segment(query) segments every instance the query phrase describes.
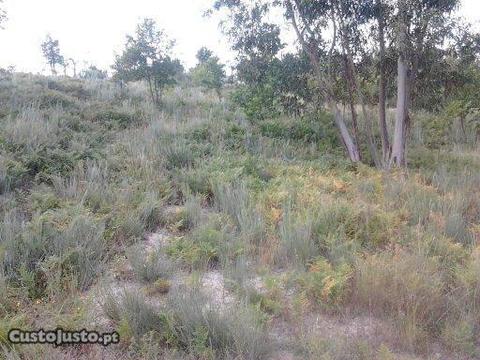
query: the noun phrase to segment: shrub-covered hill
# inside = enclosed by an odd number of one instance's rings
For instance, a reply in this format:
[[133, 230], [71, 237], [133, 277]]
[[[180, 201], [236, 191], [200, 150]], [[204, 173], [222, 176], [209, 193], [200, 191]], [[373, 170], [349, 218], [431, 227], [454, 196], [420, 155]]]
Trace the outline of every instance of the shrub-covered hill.
[[[444, 145], [434, 150], [415, 131], [408, 173], [384, 172], [345, 161], [337, 139], [331, 129], [331, 115], [322, 112], [297, 118], [278, 118], [251, 124], [227, 99], [192, 88], [178, 87], [167, 92], [160, 109], [150, 103], [143, 84], [131, 84], [122, 88], [109, 81], [86, 81], [18, 74], [3, 74], [0, 81], [0, 355], [9, 359], [117, 358], [172, 359], [476, 359], [480, 354], [477, 334], [480, 327], [480, 157], [478, 149]], [[104, 348], [96, 345], [65, 347], [11, 346], [6, 338], [9, 328], [56, 328], [119, 331], [122, 343]]]

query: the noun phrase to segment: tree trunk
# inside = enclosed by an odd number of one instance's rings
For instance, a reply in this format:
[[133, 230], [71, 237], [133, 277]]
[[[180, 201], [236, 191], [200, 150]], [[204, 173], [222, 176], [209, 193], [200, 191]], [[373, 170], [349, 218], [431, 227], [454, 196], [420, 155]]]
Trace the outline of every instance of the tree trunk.
[[[336, 2], [340, 21], [340, 32], [343, 55], [344, 53], [347, 80], [349, 87], [349, 94], [353, 125], [353, 130], [354, 139], [358, 147], [359, 142], [360, 142], [358, 126], [357, 115], [355, 108], [355, 96], [357, 96], [360, 103], [364, 120], [368, 146], [372, 159], [376, 167], [380, 167], [380, 162], [378, 156], [377, 147], [374, 135], [372, 122], [366, 110], [366, 100], [363, 92], [360, 86], [355, 65], [353, 58], [347, 33], [347, 27], [343, 21], [342, 14], [345, 10], [343, 4], [339, 8]], [[359, 151], [360, 161], [361, 159], [361, 152]]]
[[352, 121], [353, 129], [352, 134], [353, 132], [353, 137], [356, 143], [359, 144], [359, 139], [358, 120], [357, 113], [355, 107], [355, 96], [357, 89], [356, 82], [354, 78], [354, 75], [350, 60], [350, 56], [346, 54], [345, 45], [344, 46], [344, 61], [345, 73], [347, 78], [349, 98], [349, 103]]
[[158, 84], [156, 80], [154, 80], [154, 89], [155, 99], [155, 103], [159, 108], [161, 104], [161, 92], [159, 88]]
[[382, 166], [382, 162], [379, 158], [376, 141], [375, 138], [373, 130], [373, 126], [372, 121], [368, 115], [368, 114], [365, 103], [362, 100], [361, 108], [362, 106], [362, 113], [364, 118], [366, 131], [367, 133], [367, 140], [369, 148], [370, 153], [372, 157], [372, 159], [376, 167], [379, 168]]
[[360, 152], [357, 145], [351, 135], [338, 108], [337, 104], [332, 100], [330, 100], [328, 105], [334, 116], [335, 123], [340, 133], [340, 136], [345, 147], [350, 160], [353, 162], [358, 162], [361, 160], [360, 156]]
[[71, 64], [72, 62], [73, 70], [73, 77], [75, 78], [77, 77], [76, 64], [75, 60], [72, 57], [70, 60]]
[[381, 0], [379, 0], [377, 4], [379, 8], [378, 16], [379, 36], [379, 45], [380, 49], [379, 54], [380, 59], [379, 80], [379, 124], [382, 147], [382, 160], [385, 165], [388, 161], [391, 151], [388, 130], [386, 119], [386, 86], [385, 63], [385, 36], [384, 31], [385, 23]]
[[465, 124], [465, 115], [461, 114], [459, 118], [460, 122], [461, 129], [464, 142], [467, 142], [468, 139]]
[[[322, 73], [322, 65], [317, 53], [312, 49], [311, 44], [307, 44], [303, 32], [300, 31], [294, 14], [292, 17], [292, 23], [298, 39], [309, 57], [313, 69], [321, 92], [325, 96], [328, 105], [334, 116], [334, 120], [339, 132], [342, 141], [344, 145], [350, 160], [355, 163], [360, 161], [360, 152], [357, 144], [353, 139], [346, 125], [343, 117], [338, 108], [337, 102], [332, 98], [331, 88], [332, 84], [325, 79]], [[334, 22], [334, 35], [333, 44], [336, 40], [335, 20]], [[287, 0], [287, 4], [292, 10], [293, 8], [291, 2]], [[299, 5], [297, 0], [296, 2], [297, 6]]]
[[153, 103], [157, 103], [156, 102], [155, 96], [153, 88], [152, 81], [149, 77], [147, 80], [147, 82], [149, 87], [149, 91], [151, 99]]
[[406, 149], [406, 137], [408, 113], [408, 94], [409, 90], [408, 79], [408, 67], [406, 61], [399, 55], [398, 62], [398, 68], [397, 101], [396, 116], [394, 137], [391, 157], [390, 162], [390, 166], [402, 167], [406, 166], [406, 159], [405, 155]]

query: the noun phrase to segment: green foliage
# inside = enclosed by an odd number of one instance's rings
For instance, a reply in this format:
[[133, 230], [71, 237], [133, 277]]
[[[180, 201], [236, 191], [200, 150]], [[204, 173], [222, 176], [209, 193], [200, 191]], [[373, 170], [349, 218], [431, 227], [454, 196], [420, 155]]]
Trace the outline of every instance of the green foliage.
[[217, 209], [227, 214], [234, 223], [238, 231], [249, 243], [257, 245], [262, 243], [265, 237], [265, 225], [263, 217], [255, 207], [253, 201], [247, 191], [245, 184], [242, 183], [231, 186], [224, 184], [216, 184], [214, 187], [214, 199]]
[[197, 290], [182, 289], [170, 295], [166, 304], [163, 308], [157, 309], [142, 296], [131, 292], [125, 292], [118, 297], [114, 297], [108, 293], [104, 300], [104, 311], [118, 325], [123, 341], [128, 341], [130, 336], [140, 341], [146, 339], [145, 335], [153, 332], [156, 336], [149, 338], [158, 345], [168, 345], [179, 349], [196, 356], [209, 356], [215, 359], [223, 359], [232, 356], [253, 359], [262, 359], [269, 352], [269, 345], [262, 327], [256, 320], [254, 313], [242, 307], [233, 312], [223, 313], [217, 308], [202, 294]]
[[203, 87], [207, 89], [215, 90], [219, 95], [224, 82], [226, 76], [224, 68], [224, 65], [219, 63], [219, 58], [213, 55], [208, 49], [202, 48], [197, 55], [199, 63], [196, 67], [192, 69], [191, 74], [194, 84]]
[[83, 213], [77, 209], [69, 209], [69, 212], [64, 210], [51, 210], [27, 223], [23, 222], [18, 214], [10, 213], [6, 215], [0, 229], [0, 243], [6, 254], [3, 260], [3, 266], [7, 280], [13, 284], [20, 285], [26, 288], [30, 296], [35, 298], [43, 295], [46, 290], [56, 293], [73, 288], [84, 290], [91, 284], [102, 269], [106, 253], [106, 249], [103, 237], [104, 225], [94, 219], [87, 213]]
[[133, 270], [135, 277], [142, 282], [152, 283], [158, 280], [167, 280], [170, 276], [172, 272], [172, 264], [166, 257], [161, 254], [160, 250], [156, 249], [148, 253], [136, 247], [129, 248], [126, 253]]
[[122, 341], [128, 341], [130, 334], [137, 339], [141, 339], [146, 334], [153, 331], [157, 333], [164, 342], [168, 337], [170, 325], [166, 315], [161, 313], [152, 305], [147, 302], [144, 296], [138, 293], [125, 291], [119, 296], [114, 296], [108, 292], [104, 298], [103, 309], [107, 316], [118, 324]]
[[330, 125], [332, 121], [330, 115], [322, 112], [306, 115], [292, 121], [289, 119], [279, 119], [264, 121], [258, 125], [262, 135], [265, 136], [277, 139], [289, 140], [301, 142], [324, 143], [326, 147], [332, 147], [337, 145], [336, 135], [332, 133]]
[[355, 283], [355, 289], [356, 303], [360, 306], [371, 311], [375, 311], [378, 315], [392, 317], [399, 321], [404, 328], [406, 339], [414, 340], [415, 334], [419, 336], [413, 343], [421, 344], [420, 334], [425, 331], [435, 334], [441, 327], [445, 314], [448, 310], [447, 299], [443, 296], [444, 287], [437, 261], [433, 258], [428, 258], [423, 255], [402, 253], [395, 255], [384, 253], [370, 255], [358, 261]]
[[451, 117], [431, 115], [421, 116], [421, 122], [424, 129], [424, 134], [425, 138], [424, 141], [426, 146], [432, 149], [438, 149], [445, 146], [451, 142], [449, 136], [452, 130], [452, 126], [453, 120]]
[[167, 254], [174, 258], [179, 260], [191, 268], [199, 269], [212, 267], [218, 264], [223, 256], [224, 259], [227, 255], [227, 248], [229, 237], [223, 230], [212, 224], [207, 223], [193, 230], [189, 235], [175, 239], [167, 248]]
[[298, 276], [297, 282], [300, 289], [300, 296], [316, 305], [322, 306], [326, 308], [338, 307], [346, 301], [351, 290], [351, 281], [353, 274], [352, 268], [345, 264], [335, 268], [326, 260], [322, 258], [318, 258], [309, 264], [308, 271]]
[[64, 65], [65, 61], [63, 56], [61, 55], [59, 45], [59, 41], [54, 39], [48, 34], [46, 38], [41, 45], [42, 53], [50, 67], [53, 75], [57, 75], [56, 69], [56, 65]]
[[168, 304], [173, 316], [172, 321], [174, 325], [173, 332], [177, 342], [178, 346], [198, 356], [204, 355], [207, 349], [212, 351], [215, 359], [224, 359], [232, 356], [241, 358], [256, 359], [263, 359], [269, 352], [269, 343], [262, 326], [257, 321], [256, 314], [241, 306], [233, 312], [221, 312], [203, 295], [197, 290], [188, 290], [183, 293], [172, 294]]
[[451, 323], [447, 323], [447, 324], [442, 335], [443, 340], [450, 350], [457, 353], [462, 353], [467, 354], [474, 357], [477, 353], [475, 342], [475, 326], [471, 322], [464, 320], [459, 320]]
[[106, 79], [108, 75], [106, 70], [102, 70], [93, 65], [90, 65], [87, 69], [83, 70], [80, 74], [80, 78], [88, 80], [104, 80]]
[[115, 78], [124, 81], [133, 81], [144, 80], [148, 83], [151, 100], [159, 106], [162, 92], [167, 86], [175, 84], [175, 76], [184, 70], [178, 60], [171, 59], [170, 52], [174, 42], [168, 39], [162, 30], [157, 30], [154, 20], [150, 19], [145, 19], [137, 27], [135, 37], [131, 36], [127, 36], [127, 40], [123, 54], [117, 57], [113, 68], [115, 71]]
[[[390, 359], [398, 354], [377, 347], [383, 341], [397, 351], [413, 357], [415, 351], [430, 353], [432, 349], [476, 357], [473, 335], [479, 324], [480, 264], [476, 241], [479, 235], [480, 205], [477, 194], [480, 184], [478, 155], [472, 148], [451, 147], [449, 134], [446, 149], [411, 148], [409, 174], [386, 172], [363, 166], [352, 166], [335, 151], [340, 143], [331, 129], [332, 115], [317, 111], [294, 117], [271, 118], [258, 123], [247, 122], [229, 101], [195, 89], [176, 88], [165, 93], [165, 109], [158, 110], [147, 100], [149, 90], [144, 82], [126, 84], [121, 91], [113, 82], [58, 79], [50, 82], [40, 76], [12, 74], [0, 79], [0, 294], [0, 316], [11, 326], [9, 319], [26, 310], [29, 323], [79, 324], [78, 311], [63, 308], [57, 301], [76, 297], [82, 307], [89, 304], [82, 295], [106, 268], [103, 261], [124, 255], [122, 249], [134, 245], [127, 253], [134, 277], [115, 278], [115, 289], [104, 307], [128, 349], [127, 357], [188, 358], [266, 358], [262, 335], [283, 334], [278, 343], [301, 358]], [[179, 283], [191, 279], [181, 273], [192, 269], [199, 278], [212, 267], [236, 283], [232, 288], [206, 282], [201, 285], [216, 298], [211, 300], [183, 289]], [[333, 328], [324, 338], [309, 325], [317, 317]], [[124, 283], [135, 292], [130, 300], [116, 289]], [[34, 354], [22, 351], [21, 358], [44, 358], [40, 350]], [[362, 328], [365, 320], [365, 336], [350, 329]], [[62, 308], [62, 312], [50, 317], [51, 309]], [[146, 241], [145, 232], [158, 232]], [[306, 313], [296, 314], [298, 303]], [[162, 252], [156, 252], [153, 245], [162, 245]], [[387, 331], [392, 321], [394, 337]], [[282, 207], [293, 193], [292, 202]]]
[[237, 88], [232, 94], [232, 101], [240, 106], [248, 118], [255, 121], [274, 118], [280, 114], [280, 106], [279, 101], [276, 97], [274, 88], [270, 85], [266, 84], [267, 85], [259, 85], [255, 87], [242, 86]]
[[185, 168], [193, 166], [196, 155], [192, 145], [180, 140], [165, 145], [164, 152], [165, 152], [166, 168], [169, 170], [180, 168]]
[[25, 317], [23, 316], [17, 315], [19, 316], [9, 317], [3, 317], [0, 321], [0, 347], [9, 346], [13, 345], [9, 342], [8, 336], [8, 332], [13, 328], [21, 328], [21, 327], [26, 325]]
[[307, 262], [317, 256], [319, 251], [314, 241], [312, 227], [312, 221], [306, 216], [299, 216], [296, 219], [293, 214], [291, 205], [285, 205], [283, 211], [283, 217], [279, 227], [279, 234], [282, 247], [280, 256], [286, 258], [291, 262], [299, 264], [301, 266], [305, 266]]
[[96, 122], [100, 122], [106, 127], [110, 129], [116, 129], [114, 128], [124, 129], [130, 126], [134, 125], [139, 124], [142, 118], [142, 114], [138, 111], [134, 109], [129, 109], [127, 110], [113, 106], [98, 105], [92, 107], [84, 112], [83, 116]]

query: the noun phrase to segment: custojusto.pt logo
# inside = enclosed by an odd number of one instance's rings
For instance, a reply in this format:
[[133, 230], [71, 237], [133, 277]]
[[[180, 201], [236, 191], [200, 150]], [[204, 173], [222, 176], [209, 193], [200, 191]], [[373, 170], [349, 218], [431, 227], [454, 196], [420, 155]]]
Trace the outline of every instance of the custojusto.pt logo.
[[33, 331], [28, 331], [20, 329], [11, 329], [8, 334], [8, 340], [13, 344], [49, 344], [57, 346], [76, 344], [98, 344], [106, 346], [119, 343], [120, 339], [118, 332], [101, 333], [84, 329], [76, 331], [69, 331], [62, 328], [57, 328], [53, 330], [47, 330], [41, 329]]

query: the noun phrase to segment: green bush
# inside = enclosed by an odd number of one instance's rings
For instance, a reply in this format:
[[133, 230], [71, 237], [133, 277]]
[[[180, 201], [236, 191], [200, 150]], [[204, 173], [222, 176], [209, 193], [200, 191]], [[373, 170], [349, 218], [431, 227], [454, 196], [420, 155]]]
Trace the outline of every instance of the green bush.
[[75, 99], [61, 92], [54, 90], [47, 90], [40, 92], [38, 98], [39, 108], [46, 109], [54, 107], [59, 106], [66, 109], [78, 109], [78, 105]]
[[295, 216], [292, 212], [292, 206], [286, 205], [283, 210], [283, 215], [282, 220], [279, 226], [279, 235], [281, 243], [281, 248], [279, 256], [284, 260], [304, 267], [308, 262], [310, 260], [318, 256], [319, 250], [315, 243], [312, 226], [312, 221], [308, 217], [308, 215], [300, 216]]
[[423, 144], [430, 149], [438, 149], [452, 143], [451, 142], [451, 134], [453, 118], [446, 116], [423, 113], [418, 114], [418, 120], [421, 125], [423, 134]]
[[434, 258], [427, 257], [423, 254], [413, 254], [402, 252], [391, 254], [386, 252], [367, 256], [357, 260], [356, 266], [354, 300], [355, 305], [378, 316], [393, 318], [400, 327], [401, 338], [418, 350], [418, 346], [425, 345], [425, 336], [438, 334], [442, 328], [446, 315], [449, 311], [448, 299], [444, 295], [445, 287], [438, 261]]
[[299, 275], [296, 281], [300, 289], [300, 295], [315, 305], [321, 306], [325, 308], [338, 308], [349, 298], [349, 294], [351, 290], [351, 281], [353, 277], [353, 269], [348, 265], [344, 264], [335, 268], [326, 260], [322, 258], [318, 258], [310, 263], [308, 267], [308, 271]]
[[208, 223], [195, 229], [186, 236], [177, 238], [167, 247], [167, 254], [172, 257], [179, 260], [191, 268], [202, 268], [211, 267], [217, 265], [223, 257], [224, 260], [228, 254], [229, 236], [222, 230], [212, 224]]
[[140, 294], [126, 291], [118, 296], [107, 293], [103, 303], [103, 308], [106, 315], [116, 323], [122, 338], [127, 342], [130, 335], [138, 341], [142, 341], [149, 332], [157, 335], [150, 339], [156, 342], [157, 346], [169, 346], [174, 347], [198, 357], [209, 355], [215, 359], [223, 359], [232, 357], [259, 360], [265, 358], [270, 349], [268, 341], [262, 326], [258, 322], [254, 313], [243, 307], [239, 308], [234, 312], [221, 312], [202, 294], [197, 290], [182, 289], [170, 295], [165, 306], [157, 309], [152, 305]]
[[473, 323], [469, 321], [463, 320], [458, 320], [456, 321], [452, 320], [451, 322], [447, 322], [445, 329], [443, 330], [442, 337], [443, 341], [452, 352], [466, 354], [473, 357], [478, 354], [476, 346], [476, 336], [475, 327]]
[[91, 284], [102, 269], [106, 253], [106, 249], [103, 236], [104, 228], [103, 223], [97, 221], [88, 214], [78, 209], [69, 209], [70, 213], [63, 210], [50, 210], [29, 222], [25, 223], [17, 213], [10, 213], [5, 216], [0, 228], [0, 242], [5, 252], [3, 263], [7, 280], [13, 283], [26, 286], [33, 297], [41, 296], [46, 289], [58, 293], [65, 289], [77, 288], [83, 291]]
[[270, 350], [270, 346], [262, 325], [258, 323], [256, 314], [243, 307], [239, 307], [234, 311], [220, 312], [206, 297], [196, 290], [188, 290], [182, 293], [178, 292], [172, 294], [167, 305], [172, 315], [173, 331], [178, 346], [195, 355], [200, 356], [205, 355], [206, 351], [211, 350], [214, 359], [237, 358], [243, 358], [255, 360], [264, 359]]
[[126, 254], [134, 273], [135, 277], [139, 280], [144, 282], [151, 283], [160, 279], [167, 280], [171, 275], [173, 270], [172, 267], [173, 264], [163, 255], [159, 249], [156, 249], [150, 252], [147, 252], [135, 246], [126, 251]]
[[168, 334], [170, 330], [170, 325], [167, 317], [147, 301], [144, 296], [137, 292], [126, 291], [116, 296], [107, 292], [103, 300], [103, 308], [104, 312], [109, 318], [117, 323], [122, 341], [127, 341], [130, 334], [138, 340], [151, 331], [158, 333], [162, 340], [168, 339]]
[[261, 244], [265, 238], [265, 225], [263, 217], [259, 211], [255, 208], [254, 203], [248, 192], [245, 184], [242, 183], [233, 185], [219, 184], [214, 185], [214, 199], [217, 209], [229, 215], [239, 231], [249, 243], [256, 245]]
[[118, 107], [111, 105], [98, 103], [86, 109], [82, 114], [88, 120], [99, 123], [108, 128], [117, 129], [125, 129], [133, 125], [138, 125], [141, 121], [144, 115], [132, 106], [126, 107]]
[[274, 118], [280, 115], [281, 111], [280, 99], [278, 98], [272, 85], [268, 84], [262, 84], [255, 87], [248, 87], [246, 86], [237, 88], [231, 95], [231, 98], [234, 103], [240, 106], [250, 120], [256, 121]]

